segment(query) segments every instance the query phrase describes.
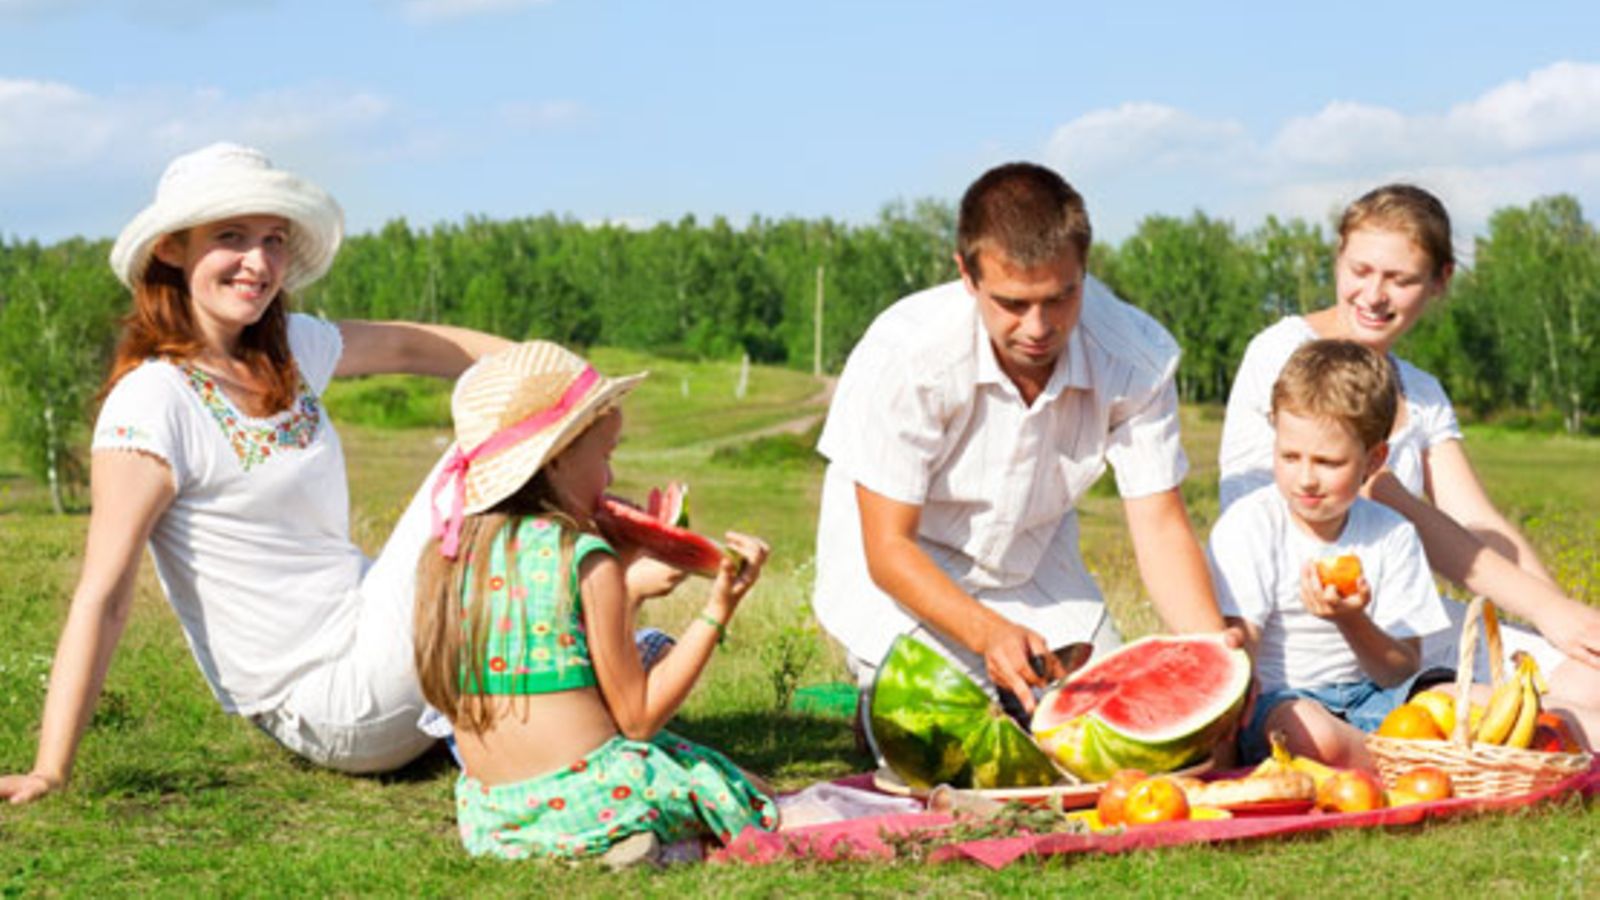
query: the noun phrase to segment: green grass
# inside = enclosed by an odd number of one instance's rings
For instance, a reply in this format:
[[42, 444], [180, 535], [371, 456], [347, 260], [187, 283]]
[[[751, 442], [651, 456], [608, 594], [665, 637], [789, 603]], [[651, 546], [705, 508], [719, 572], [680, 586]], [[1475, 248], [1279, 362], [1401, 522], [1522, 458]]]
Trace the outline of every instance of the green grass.
[[[958, 895], [1089, 893], [1228, 896], [1366, 895], [1490, 895], [1593, 896], [1600, 881], [1600, 814], [1579, 802], [1406, 830], [1338, 833], [1313, 838], [1020, 863], [998, 873], [970, 865], [787, 864], [761, 868], [699, 867], [609, 875], [591, 867], [551, 870], [468, 860], [455, 837], [450, 795], [454, 769], [439, 753], [386, 778], [351, 778], [319, 771], [286, 754], [244, 722], [219, 714], [147, 566], [141, 574], [133, 617], [108, 679], [106, 695], [85, 740], [71, 791], [27, 808], [0, 808], [0, 896], [44, 894], [531, 894], [788, 895], [793, 893]], [[600, 351], [596, 363], [611, 374], [649, 368], [655, 374], [629, 401], [616, 490], [635, 495], [672, 477], [692, 484], [696, 525], [710, 533], [735, 528], [761, 533], [775, 546], [770, 573], [733, 622], [730, 638], [673, 727], [719, 748], [788, 789], [864, 768], [843, 721], [779, 711], [776, 672], [787, 666], [790, 687], [842, 678], [841, 655], [812, 627], [807, 606], [819, 474], [805, 438], [766, 430], [820, 411], [819, 384], [796, 372], [755, 369], [743, 404], [732, 399], [738, 368]], [[31, 762], [45, 678], [76, 573], [86, 518], [49, 516], [39, 488], [0, 470], [0, 545], [6, 553], [0, 596], [7, 637], [0, 644], [0, 769], [26, 768]], [[1600, 442], [1474, 429], [1468, 447], [1497, 501], [1521, 521], [1570, 582], [1600, 583], [1597, 467]], [[402, 380], [375, 380], [340, 388], [330, 401], [340, 422], [405, 422], [406, 428], [342, 425], [350, 465], [355, 535], [372, 552], [446, 442], [436, 417], [449, 393]], [[1136, 576], [1114, 493], [1101, 488], [1084, 503], [1085, 552], [1122, 627], [1131, 637], [1155, 625]], [[1215, 515], [1215, 455], [1219, 410], [1185, 409], [1184, 422], [1193, 471], [1187, 492], [1202, 532]], [[704, 582], [694, 581], [646, 609], [648, 618], [671, 629], [687, 621], [703, 598]], [[371, 409], [434, 412], [373, 419]]]

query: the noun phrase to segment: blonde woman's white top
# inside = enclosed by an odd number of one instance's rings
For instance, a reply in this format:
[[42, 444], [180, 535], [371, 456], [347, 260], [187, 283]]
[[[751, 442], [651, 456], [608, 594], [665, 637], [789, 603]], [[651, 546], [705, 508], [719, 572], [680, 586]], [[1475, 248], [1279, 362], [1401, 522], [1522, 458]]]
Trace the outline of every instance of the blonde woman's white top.
[[[1259, 333], [1250, 341], [1231, 387], [1219, 452], [1221, 510], [1225, 510], [1246, 494], [1272, 483], [1274, 432], [1270, 419], [1272, 387], [1288, 359], [1298, 347], [1319, 337], [1303, 317], [1290, 315]], [[1450, 400], [1437, 379], [1402, 359], [1391, 355], [1399, 374], [1406, 412], [1405, 420], [1391, 436], [1388, 467], [1413, 494], [1423, 495], [1425, 484], [1425, 455], [1429, 449], [1445, 441], [1462, 439], [1462, 433]]]

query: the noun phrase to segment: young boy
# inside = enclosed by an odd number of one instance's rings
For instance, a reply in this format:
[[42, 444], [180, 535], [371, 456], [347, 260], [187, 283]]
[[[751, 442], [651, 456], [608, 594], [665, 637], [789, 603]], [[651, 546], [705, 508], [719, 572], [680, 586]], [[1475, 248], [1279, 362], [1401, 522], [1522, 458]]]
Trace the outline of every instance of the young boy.
[[[1408, 697], [1419, 668], [1421, 636], [1449, 626], [1417, 534], [1405, 518], [1357, 493], [1370, 474], [1383, 466], [1399, 403], [1397, 380], [1388, 360], [1351, 341], [1319, 340], [1303, 345], [1288, 361], [1273, 388], [1271, 408], [1275, 432], [1274, 489], [1262, 488], [1236, 502], [1218, 521], [1210, 537], [1209, 555], [1222, 613], [1243, 624], [1262, 690], [1239, 741], [1244, 763], [1254, 762], [1269, 754], [1267, 735], [1281, 729], [1292, 752], [1339, 766], [1373, 767], [1362, 738]], [[1358, 557], [1363, 575], [1348, 596], [1318, 578], [1316, 561], [1346, 555]]]

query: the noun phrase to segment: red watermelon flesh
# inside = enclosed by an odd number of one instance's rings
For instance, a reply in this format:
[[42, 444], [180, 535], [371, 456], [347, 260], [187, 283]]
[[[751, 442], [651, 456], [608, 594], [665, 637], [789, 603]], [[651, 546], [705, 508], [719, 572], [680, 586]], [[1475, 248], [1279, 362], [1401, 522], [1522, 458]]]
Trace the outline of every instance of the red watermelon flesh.
[[[663, 521], [649, 511], [621, 498], [607, 495], [596, 513], [596, 521], [604, 535], [614, 543], [637, 548], [646, 555], [685, 571], [710, 577], [715, 576], [726, 553], [716, 542], [682, 527]], [[662, 507], [657, 498], [652, 497], [652, 505]]]
[[646, 507], [649, 514], [661, 522], [681, 528], [688, 529], [690, 525], [688, 509], [687, 486], [680, 482], [672, 481], [663, 488], [651, 488]]
[[1228, 647], [1219, 636], [1157, 636], [1135, 641], [1084, 667], [1047, 693], [1037, 707], [1031, 726], [1036, 739], [1064, 766], [1086, 780], [1102, 781], [1120, 768], [1141, 768], [1151, 772], [1171, 771], [1197, 761], [1212, 750], [1217, 740], [1229, 732], [1239, 716], [1250, 679], [1250, 662], [1242, 650]]

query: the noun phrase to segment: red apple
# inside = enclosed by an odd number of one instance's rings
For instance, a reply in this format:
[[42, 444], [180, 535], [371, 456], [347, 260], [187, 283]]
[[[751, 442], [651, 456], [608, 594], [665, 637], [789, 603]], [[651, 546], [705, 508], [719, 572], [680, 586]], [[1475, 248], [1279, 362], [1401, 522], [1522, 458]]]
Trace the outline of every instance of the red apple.
[[1331, 812], [1362, 812], [1381, 808], [1385, 805], [1384, 790], [1376, 777], [1366, 771], [1354, 769], [1344, 769], [1337, 772], [1325, 780], [1317, 791], [1317, 808]]

